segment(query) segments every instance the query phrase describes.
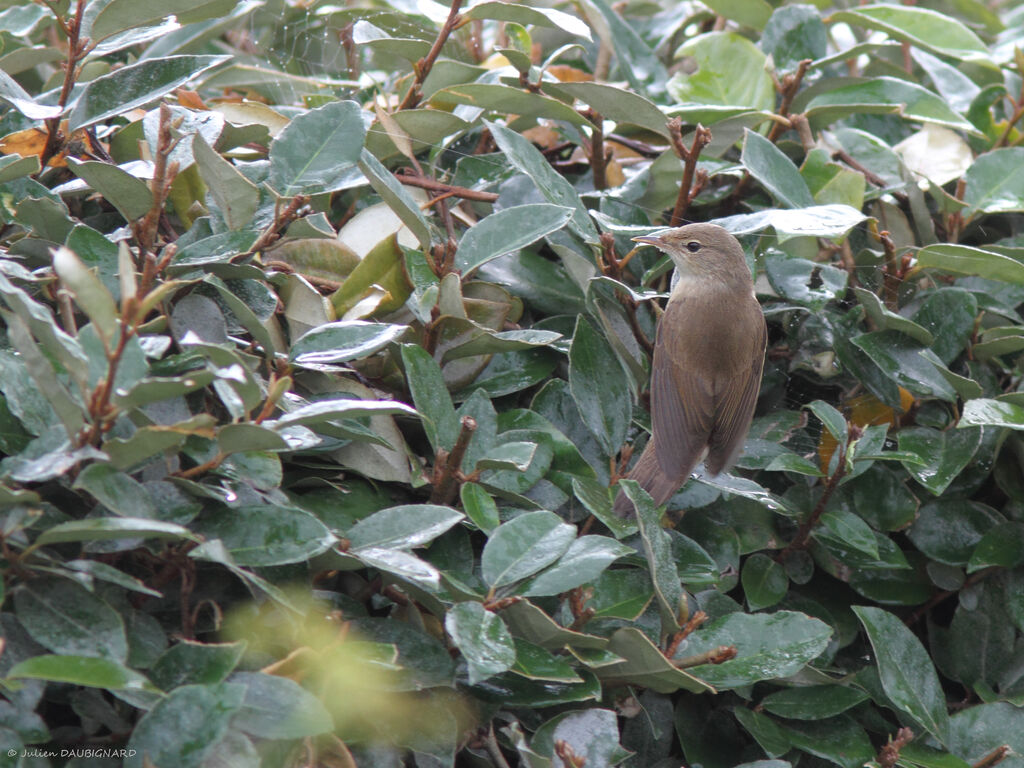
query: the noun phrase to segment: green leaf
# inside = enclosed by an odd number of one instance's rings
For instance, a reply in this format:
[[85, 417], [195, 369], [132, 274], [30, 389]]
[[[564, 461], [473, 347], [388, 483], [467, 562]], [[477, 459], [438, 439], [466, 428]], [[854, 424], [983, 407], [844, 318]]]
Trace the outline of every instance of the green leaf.
[[786, 677], [795, 674], [806, 664], [824, 651], [833, 632], [832, 628], [820, 620], [793, 611], [780, 611], [772, 614], [748, 614], [734, 613], [708, 623], [688, 638], [676, 654], [675, 660], [695, 656], [721, 646], [735, 646], [738, 652], [735, 658], [716, 665], [703, 664], [689, 669], [693, 674], [719, 689], [743, 687], [758, 681]]
[[38, 173], [40, 169], [40, 164], [39, 157], [35, 155], [31, 155], [27, 157], [22, 157], [16, 154], [9, 154], [0, 158], [0, 185], [13, 180]]
[[96, 518], [84, 520], [71, 521], [53, 526], [42, 533], [34, 543], [37, 547], [58, 543], [76, 541], [95, 541], [146, 538], [173, 538], [184, 539], [199, 542], [200, 538], [182, 526], [167, 522], [142, 518]]
[[808, 118], [819, 119], [830, 122], [858, 114], [881, 114], [896, 113], [906, 119], [941, 125], [957, 130], [963, 130], [973, 134], [977, 132], [973, 125], [950, 108], [942, 98], [911, 81], [882, 76], [864, 80], [835, 79], [835, 85], [814, 95], [804, 107]]
[[833, 406], [821, 400], [816, 400], [806, 406], [821, 422], [838, 444], [846, 444], [848, 435], [848, 428], [846, 418]]
[[967, 428], [975, 426], [987, 426], [1004, 427], [1016, 430], [1024, 429], [1024, 407], [1011, 402], [982, 398], [966, 401], [957, 428]]
[[668, 138], [669, 134], [667, 127], [668, 117], [660, 108], [643, 96], [612, 85], [594, 82], [556, 83], [541, 82], [544, 91], [557, 95], [564, 94], [585, 103], [605, 119], [621, 123], [636, 125]]
[[973, 764], [1004, 745], [1009, 746], [1014, 755], [1008, 759], [1016, 760], [1018, 755], [1024, 753], [1024, 710], [1008, 701], [999, 701], [970, 707], [956, 714], [950, 721], [950, 737], [948, 746], [951, 751]]
[[948, 742], [949, 722], [945, 697], [928, 653], [917, 638], [900, 619], [883, 609], [865, 606], [853, 606], [852, 610], [864, 626], [875, 653], [882, 687], [892, 703], [942, 743]]
[[466, 105], [504, 114], [511, 112], [528, 118], [547, 119], [567, 122], [581, 127], [590, 125], [589, 121], [565, 102], [542, 94], [515, 87], [494, 83], [475, 82], [453, 85], [434, 92], [430, 98], [431, 106], [441, 109], [451, 109], [457, 105]]
[[1024, 147], [1007, 147], [982, 154], [975, 159], [964, 176], [965, 186], [962, 200], [968, 205], [965, 215], [970, 216], [977, 213], [993, 213], [1016, 212], [1024, 210], [1024, 183], [1021, 178], [1024, 167]]
[[954, 402], [958, 394], [942, 372], [945, 368], [929, 349], [896, 331], [889, 330], [863, 334], [852, 339], [854, 345], [863, 350], [882, 371], [897, 384], [915, 393]]
[[680, 613], [685, 606], [685, 598], [673, 554], [669, 534], [661, 527], [659, 510], [650, 497], [635, 480], [620, 480], [620, 487], [634, 506], [639, 527], [643, 551], [655, 590], [661, 619], [662, 633], [666, 634], [678, 630]]
[[489, 261], [527, 246], [564, 226], [573, 214], [572, 209], [546, 204], [531, 204], [502, 209], [486, 217], [467, 231], [460, 241], [455, 256], [456, 267], [465, 275]]
[[959, 275], [974, 275], [988, 279], [1017, 284], [1024, 284], [1024, 264], [1007, 256], [973, 247], [955, 244], [940, 243], [927, 246], [918, 251], [917, 262], [920, 267], [933, 268]]
[[138, 721], [127, 744], [128, 756], [123, 764], [128, 768], [144, 768], [147, 761], [154, 765], [174, 765], [183, 768], [200, 768], [205, 757], [227, 733], [231, 718], [241, 707], [245, 690], [245, 686], [229, 683], [216, 685], [188, 685], [179, 687], [161, 700]]
[[63, 579], [39, 578], [18, 586], [13, 592], [14, 606], [19, 620], [34, 640], [55, 653], [64, 655], [96, 657], [124, 661], [128, 650], [123, 620], [106, 602], [76, 583]]
[[790, 688], [777, 691], [763, 698], [760, 703], [765, 710], [781, 717], [802, 720], [819, 720], [840, 714], [868, 699], [868, 695], [859, 689], [842, 685], [815, 685], [811, 686]]
[[412, 504], [393, 507], [379, 511], [359, 521], [345, 533], [351, 544], [351, 548], [376, 547], [396, 549], [409, 549], [427, 544], [460, 522], [465, 516], [450, 507], [429, 504]]
[[817, 60], [826, 55], [828, 42], [826, 29], [816, 8], [811, 5], [783, 5], [773, 11], [764, 28], [760, 43], [761, 50], [772, 57], [776, 71], [787, 72], [795, 70], [802, 59]]
[[222, 682], [238, 665], [245, 649], [245, 642], [225, 643], [201, 643], [193, 641], [183, 641], [172, 646], [163, 652], [150, 667], [150, 674], [154, 682], [165, 690], [171, 690], [181, 685], [194, 683], [211, 684]]
[[496, 503], [489, 493], [477, 483], [467, 482], [460, 487], [460, 498], [467, 518], [482, 531], [490, 535], [500, 524], [499, 511]]
[[714, 693], [714, 687], [673, 664], [664, 654], [642, 631], [635, 627], [623, 627], [615, 631], [609, 639], [607, 650], [623, 660], [598, 667], [595, 671], [606, 686], [629, 685], [642, 686], [663, 694], [672, 693], [681, 689], [695, 693], [709, 691]]
[[230, 230], [239, 230], [252, 225], [253, 218], [259, 206], [260, 198], [258, 187], [243, 175], [233, 164], [226, 160], [208, 144], [201, 134], [197, 132], [193, 137], [192, 150], [199, 172]]
[[64, 247], [57, 249], [53, 256], [53, 267], [64, 286], [73, 296], [75, 301], [91, 320], [106, 345], [112, 349], [112, 342], [118, 331], [119, 315], [116, 305], [110, 293], [96, 275], [71, 251]]
[[416, 410], [402, 402], [386, 400], [363, 400], [356, 397], [318, 400], [283, 414], [277, 419], [263, 424], [279, 430], [288, 426], [317, 424], [340, 419], [350, 419], [383, 414], [392, 414], [417, 415]]
[[421, 415], [425, 431], [435, 453], [442, 449], [449, 451], [453, 448], [460, 429], [452, 400], [445, 385], [440, 367], [427, 351], [417, 345], [405, 344], [401, 350], [403, 364], [405, 368], [407, 382], [417, 410]]
[[498, 123], [484, 120], [499, 147], [511, 164], [531, 179], [548, 202], [556, 206], [567, 207], [573, 210], [570, 226], [580, 237], [589, 242], [598, 242], [598, 234], [575, 189], [562, 175], [555, 171], [540, 152], [522, 135]]
[[973, 551], [967, 566], [967, 572], [972, 573], [990, 567], [1015, 568], [1024, 562], [1024, 525], [1018, 522], [1005, 522], [992, 528], [986, 532]]
[[794, 746], [803, 751], [845, 768], [860, 768], [871, 761], [876, 752], [863, 727], [846, 715], [812, 722], [789, 723], [779, 727]]
[[[134, 0], [113, 0], [100, 7], [86, 33], [95, 43], [119, 33], [157, 22], [171, 15], [181, 15], [205, 6], [215, 5], [208, 0]], [[185, 15], [189, 20], [182, 23], [203, 20], [193, 14]], [[231, 7], [236, 3], [230, 2]]]
[[927, 346], [932, 346], [935, 342], [935, 338], [931, 332], [917, 323], [889, 310], [875, 293], [859, 287], [854, 287], [853, 290], [866, 314], [873, 324], [880, 330], [897, 330]]
[[252, 672], [241, 672], [231, 677], [230, 683], [245, 685], [245, 695], [241, 706], [232, 719], [233, 727], [260, 739], [300, 739], [333, 730], [334, 725], [329, 713], [318, 698], [294, 681], [286, 677]]
[[614, 456], [624, 441], [631, 417], [632, 402], [627, 375], [605, 337], [596, 331], [584, 315], [580, 315], [577, 320], [569, 355], [569, 380], [570, 392], [578, 407], [582, 419], [607, 455]]
[[676, 73], [668, 83], [669, 93], [679, 102], [706, 105], [737, 106], [753, 110], [771, 111], [775, 105], [775, 89], [770, 76], [766, 70], [766, 56], [751, 41], [737, 33], [722, 31], [699, 35], [687, 41], [676, 52], [676, 57], [691, 57], [697, 70], [689, 74]]
[[788, 300], [807, 306], [814, 312], [820, 311], [828, 303], [842, 297], [846, 292], [848, 276], [847, 272], [834, 266], [800, 258], [795, 258], [776, 252], [769, 252], [765, 261], [765, 273], [775, 291]]
[[[627, 79], [633, 92], [661, 93], [664, 89], [664, 84], [668, 79], [668, 74], [657, 55], [631, 25], [626, 22], [606, 0], [588, 0], [582, 6], [593, 28], [598, 29], [607, 26], [608, 36], [602, 43], [611, 46], [615, 53], [620, 74]], [[594, 18], [593, 8], [603, 17], [603, 21]]]
[[69, 116], [69, 131], [73, 132], [147, 104], [183, 85], [198, 75], [229, 60], [230, 56], [201, 56], [183, 55], [143, 60], [123, 67], [89, 81], [78, 98]]
[[883, 5], [860, 6], [853, 10], [834, 13], [828, 18], [832, 22], [842, 22], [883, 31], [896, 39], [907, 42], [936, 54], [962, 59], [988, 59], [988, 51], [984, 43], [968, 27], [952, 16], [922, 7]]
[[[898, 434], [899, 448], [917, 455], [924, 463], [903, 462], [903, 466], [915, 479], [935, 496], [941, 496], [949, 486], [970, 462], [981, 445], [983, 434], [981, 429], [968, 429], [943, 431], [927, 427], [909, 427], [900, 430]], [[966, 427], [972, 423], [961, 418], [959, 426]], [[967, 406], [979, 400], [972, 400], [965, 404], [965, 416]]]
[[403, 336], [407, 330], [408, 326], [352, 320], [324, 324], [307, 332], [293, 343], [290, 353], [291, 358], [297, 365], [314, 366], [341, 363], [370, 356]]
[[534, 7], [495, 0], [490, 0], [473, 5], [464, 15], [465, 19], [488, 19], [522, 24], [558, 28], [577, 36], [591, 40], [590, 31], [586, 24], [574, 16], [555, 9], [543, 7]]
[[493, 531], [481, 555], [481, 574], [485, 582], [493, 588], [505, 586], [530, 576], [558, 560], [569, 548], [576, 536], [575, 527], [566, 524], [556, 515], [546, 510], [522, 514], [503, 524]]
[[788, 590], [789, 580], [783, 567], [770, 557], [762, 553], [755, 553], [745, 560], [741, 574], [741, 583], [750, 610], [755, 611], [775, 605], [783, 598]]
[[7, 673], [7, 677], [33, 679], [113, 690], [155, 690], [145, 676], [134, 671], [113, 660], [86, 656], [42, 654], [25, 660], [13, 666]]
[[415, 236], [424, 252], [429, 251], [432, 239], [429, 225], [419, 206], [402, 185], [368, 150], [363, 149], [359, 157], [359, 167], [374, 189]]
[[445, 628], [454, 644], [461, 652], [468, 666], [469, 680], [471, 685], [510, 669], [516, 660], [515, 643], [507, 628], [500, 618], [477, 602], [464, 602], [454, 605], [445, 616]]
[[324, 524], [308, 513], [295, 508], [262, 504], [220, 509], [205, 513], [197, 527], [200, 533], [208, 539], [221, 539], [238, 565], [280, 565], [304, 561], [327, 550], [336, 541]]
[[282, 196], [306, 195], [333, 191], [344, 187], [348, 181], [348, 173], [360, 159], [366, 129], [361, 108], [354, 101], [335, 101], [296, 116], [271, 144], [269, 152], [270, 170], [267, 183]]
[[793, 237], [811, 236], [815, 237], [838, 238], [845, 236], [851, 229], [867, 218], [862, 212], [845, 204], [830, 204], [797, 210], [777, 209], [768, 209], [749, 214], [738, 214], [713, 221], [735, 235], [754, 233], [772, 227], [778, 235], [780, 242]]
[[799, 171], [790, 159], [765, 137], [748, 129], [744, 133], [744, 139], [741, 161], [750, 173], [755, 178], [778, 200], [788, 207], [797, 209], [815, 206], [815, 201]]
[[72, 171], [95, 191], [100, 194], [117, 209], [128, 222], [141, 218], [149, 211], [153, 203], [152, 194], [147, 183], [118, 166], [98, 161], [79, 162], [73, 158], [68, 158], [67, 162]]
[[719, 15], [744, 25], [759, 30], [764, 28], [772, 13], [772, 7], [764, 0], [709, 0], [706, 5]]
[[616, 560], [634, 553], [634, 549], [605, 536], [587, 535], [574, 539], [568, 549], [552, 566], [525, 582], [518, 591], [527, 596], [548, 596], [560, 594], [597, 579], [604, 570]]

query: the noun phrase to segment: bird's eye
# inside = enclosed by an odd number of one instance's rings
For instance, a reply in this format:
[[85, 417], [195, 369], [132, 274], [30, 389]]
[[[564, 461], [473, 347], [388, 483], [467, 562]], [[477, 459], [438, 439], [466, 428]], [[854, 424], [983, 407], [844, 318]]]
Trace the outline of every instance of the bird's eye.
[[700, 250], [701, 244], [697, 241], [689, 241], [686, 245], [687, 250], [692, 253], [695, 253]]

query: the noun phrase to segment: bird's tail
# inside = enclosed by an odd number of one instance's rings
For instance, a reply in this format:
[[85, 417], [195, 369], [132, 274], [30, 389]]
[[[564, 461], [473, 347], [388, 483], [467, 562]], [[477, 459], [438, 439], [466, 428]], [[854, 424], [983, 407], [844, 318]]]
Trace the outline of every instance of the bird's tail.
[[[683, 472], [673, 477], [665, 474], [658, 460], [652, 438], [647, 444], [640, 458], [629, 473], [628, 477], [638, 482], [654, 500], [655, 505], [662, 505], [684, 484], [693, 468], [692, 465], [681, 468]], [[614, 506], [614, 513], [622, 519], [634, 515], [634, 505], [623, 492], [619, 491]]]

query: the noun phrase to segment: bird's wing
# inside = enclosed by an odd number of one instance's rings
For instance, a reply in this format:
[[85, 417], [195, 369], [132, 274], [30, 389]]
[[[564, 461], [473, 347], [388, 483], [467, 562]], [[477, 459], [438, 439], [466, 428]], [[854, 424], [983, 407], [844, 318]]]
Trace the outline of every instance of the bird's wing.
[[651, 399], [652, 429], [658, 463], [666, 476], [683, 480], [687, 477], [701, 457], [714, 423], [714, 402], [712, 381], [697, 373], [701, 368], [685, 360], [673, 359], [669, 351], [678, 345], [671, 345], [663, 329], [670, 328], [683, 333], [691, 332], [692, 323], [687, 323], [682, 299], [673, 299], [669, 304], [661, 321], [655, 348], [651, 385]]
[[[716, 415], [709, 442], [709, 451], [706, 462], [707, 469], [712, 475], [717, 474], [731, 465], [741, 449], [748, 431], [760, 389], [767, 336], [766, 327], [762, 318], [760, 318], [760, 332], [751, 345], [751, 363], [748, 368], [740, 371], [735, 379], [721, 383], [725, 397], [719, 400], [715, 411]], [[759, 307], [755, 309], [760, 317], [761, 312]]]

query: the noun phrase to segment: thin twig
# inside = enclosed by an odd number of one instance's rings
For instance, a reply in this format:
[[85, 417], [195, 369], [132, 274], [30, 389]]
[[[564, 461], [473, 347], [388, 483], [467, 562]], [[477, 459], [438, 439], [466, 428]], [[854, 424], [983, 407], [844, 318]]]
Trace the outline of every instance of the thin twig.
[[422, 96], [422, 85], [429, 74], [444, 45], [461, 20], [459, 13], [463, 0], [452, 0], [450, 12], [430, 50], [425, 58], [421, 59], [414, 65], [415, 79], [399, 106], [399, 110], [415, 108], [418, 104]]
[[900, 754], [900, 750], [914, 739], [914, 734], [912, 730], [905, 727], [901, 727], [894, 738], [890, 736], [887, 743], [879, 750], [876, 761], [881, 768], [893, 768], [899, 760]]
[[438, 452], [438, 460], [434, 466], [433, 490], [430, 498], [431, 503], [446, 504], [450, 502], [454, 496], [463, 459], [477, 426], [476, 420], [469, 416], [462, 416], [460, 422], [460, 431], [451, 452], [443, 455], [441, 451]]
[[895, 244], [888, 231], [884, 230], [879, 233], [879, 238], [885, 254], [885, 264], [883, 268], [883, 282], [884, 302], [887, 308], [895, 312], [898, 308], [898, 299], [901, 280], [902, 263], [897, 253]]
[[[66, 106], [79, 72], [78, 65], [89, 49], [88, 42], [80, 37], [82, 22], [86, 4], [85, 0], [76, 0], [75, 13], [71, 20], [67, 22], [61, 15], [57, 16], [58, 22], [67, 37], [68, 48], [63, 81], [57, 104], [62, 108]], [[64, 139], [59, 130], [61, 121], [60, 115], [44, 121], [47, 128], [47, 138], [40, 156], [41, 169], [45, 169], [49, 160], [59, 152]]]
[[691, 145], [688, 149], [684, 144], [682, 137], [682, 120], [676, 117], [667, 122], [673, 149], [684, 165], [682, 178], [677, 198], [670, 219], [670, 226], [681, 226], [685, 221], [684, 216], [689, 206], [706, 184], [708, 176], [706, 171], [697, 169], [700, 152], [712, 141], [712, 135], [709, 129], [700, 124], [696, 127]]
[[496, 193], [475, 190], [455, 185], [451, 185], [422, 176], [417, 176], [407, 173], [395, 172], [395, 177], [403, 184], [432, 191], [443, 192], [459, 198], [483, 202], [495, 202], [500, 196]]

